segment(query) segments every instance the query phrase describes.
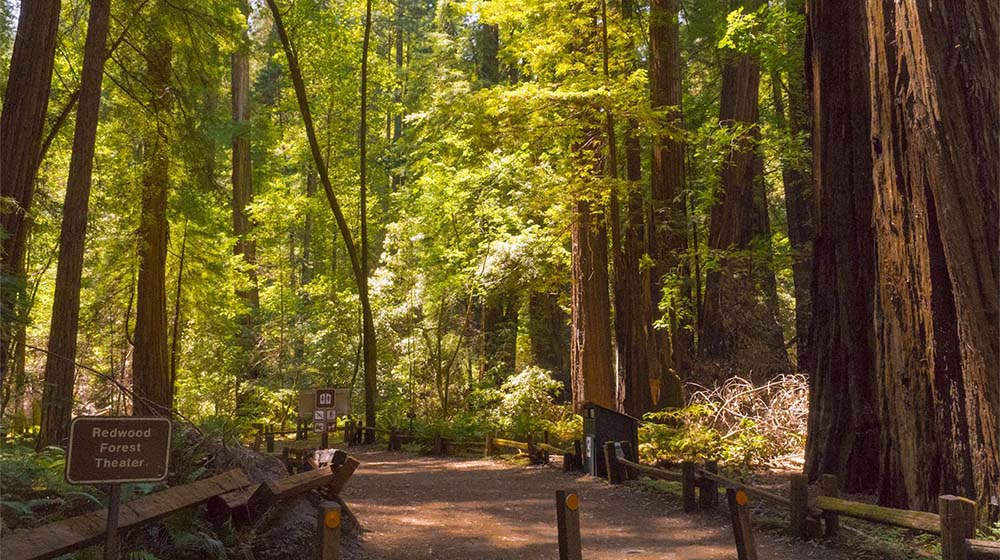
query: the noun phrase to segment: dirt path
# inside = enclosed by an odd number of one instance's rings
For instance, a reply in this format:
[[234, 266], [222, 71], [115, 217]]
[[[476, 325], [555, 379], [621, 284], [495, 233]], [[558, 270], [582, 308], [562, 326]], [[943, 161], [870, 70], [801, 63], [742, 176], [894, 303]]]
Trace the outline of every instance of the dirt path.
[[[548, 559], [557, 557], [554, 493], [558, 489], [570, 489], [579, 492], [584, 558], [591, 559], [638, 559], [705, 560], [736, 559], [732, 533], [723, 515], [684, 515], [677, 499], [639, 487], [611, 486], [596, 478], [564, 473], [553, 467], [527, 467], [500, 461], [420, 457], [403, 453], [351, 450], [362, 463], [344, 496], [365, 528], [365, 548], [373, 558], [389, 560], [432, 559], [454, 560], [503, 559]], [[761, 559], [839, 559], [851, 557], [811, 545], [791, 544], [772, 534], [757, 532]]]

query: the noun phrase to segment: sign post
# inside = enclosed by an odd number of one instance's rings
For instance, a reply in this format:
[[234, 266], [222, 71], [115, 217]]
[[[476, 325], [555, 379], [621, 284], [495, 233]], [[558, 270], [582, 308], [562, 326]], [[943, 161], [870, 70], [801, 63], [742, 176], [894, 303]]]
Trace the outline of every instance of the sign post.
[[74, 418], [71, 424], [65, 474], [66, 481], [71, 484], [109, 484], [109, 502], [104, 556], [105, 560], [119, 560], [118, 520], [120, 506], [121, 482], [153, 482], [165, 479], [168, 472], [171, 431], [171, 422], [164, 418], [114, 417], [84, 417]]

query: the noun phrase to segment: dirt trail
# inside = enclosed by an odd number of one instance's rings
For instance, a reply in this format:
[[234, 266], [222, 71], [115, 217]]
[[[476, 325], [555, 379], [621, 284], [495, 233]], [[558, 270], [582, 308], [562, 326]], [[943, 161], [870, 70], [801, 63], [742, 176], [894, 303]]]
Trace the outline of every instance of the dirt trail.
[[[404, 453], [355, 450], [350, 450], [362, 463], [344, 496], [365, 527], [365, 548], [373, 558], [389, 560], [433, 559], [452, 560], [505, 559], [548, 559], [557, 557], [554, 492], [560, 488], [579, 492], [584, 558], [593, 559], [636, 559], [705, 560], [736, 559], [732, 533], [723, 515], [684, 514], [675, 498], [638, 487], [610, 486], [597, 478], [565, 473], [554, 467], [527, 467], [500, 461], [420, 457]], [[761, 559], [811, 559], [832, 560], [851, 557], [808, 544], [793, 544], [769, 533], [757, 532]]]

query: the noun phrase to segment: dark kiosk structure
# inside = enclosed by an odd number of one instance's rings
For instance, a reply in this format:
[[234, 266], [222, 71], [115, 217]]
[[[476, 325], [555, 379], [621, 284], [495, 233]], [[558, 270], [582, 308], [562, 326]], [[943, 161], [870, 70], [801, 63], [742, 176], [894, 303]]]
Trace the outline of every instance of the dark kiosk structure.
[[605, 477], [607, 473], [604, 455], [604, 445], [606, 441], [623, 442], [628, 442], [630, 447], [626, 451], [626, 458], [637, 462], [638, 440], [637, 432], [638, 428], [638, 419], [587, 401], [582, 406], [584, 444], [583, 449], [584, 469], [591, 475]]

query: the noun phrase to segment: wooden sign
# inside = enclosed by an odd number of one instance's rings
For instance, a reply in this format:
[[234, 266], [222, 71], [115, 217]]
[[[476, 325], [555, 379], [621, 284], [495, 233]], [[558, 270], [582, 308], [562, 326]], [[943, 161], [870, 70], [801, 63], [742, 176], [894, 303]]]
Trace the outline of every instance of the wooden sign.
[[70, 484], [83, 484], [160, 481], [166, 478], [168, 470], [171, 430], [171, 422], [164, 418], [113, 417], [84, 417], [74, 418], [71, 424], [69, 445], [66, 464], [65, 477]]

